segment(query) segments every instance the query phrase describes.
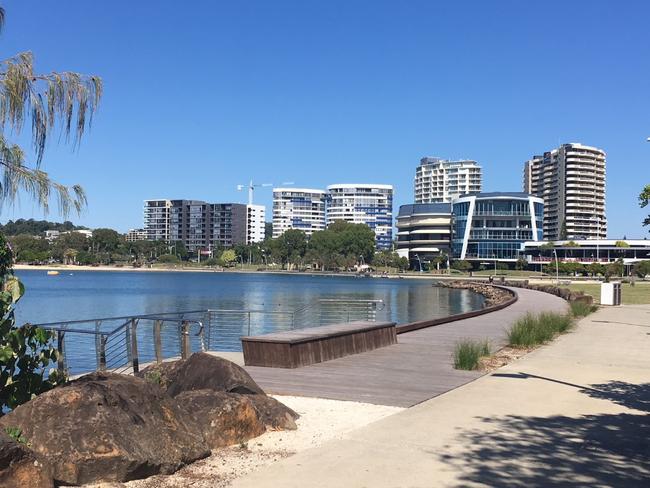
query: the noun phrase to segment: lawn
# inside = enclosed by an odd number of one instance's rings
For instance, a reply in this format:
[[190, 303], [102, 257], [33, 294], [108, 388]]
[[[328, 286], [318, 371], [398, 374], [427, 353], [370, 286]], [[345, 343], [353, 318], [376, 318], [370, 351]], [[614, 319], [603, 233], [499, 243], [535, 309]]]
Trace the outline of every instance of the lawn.
[[[646, 282], [638, 283], [633, 287], [628, 284], [622, 284], [622, 300], [623, 304], [650, 304], [650, 283]], [[569, 285], [569, 289], [576, 291], [582, 291], [593, 296], [596, 304], [600, 302], [600, 284], [573, 283]]]

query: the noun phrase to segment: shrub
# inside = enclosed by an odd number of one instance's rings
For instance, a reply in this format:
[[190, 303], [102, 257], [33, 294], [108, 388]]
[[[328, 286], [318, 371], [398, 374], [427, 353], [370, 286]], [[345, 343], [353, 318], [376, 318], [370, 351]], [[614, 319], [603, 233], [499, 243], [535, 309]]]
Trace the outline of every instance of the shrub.
[[529, 313], [515, 322], [508, 332], [508, 338], [510, 346], [519, 347], [530, 347], [545, 343], [551, 340], [558, 334], [568, 331], [572, 325], [571, 315], [546, 312], [538, 315], [534, 315]]
[[454, 368], [465, 370], [474, 370], [478, 369], [480, 357], [489, 356], [490, 352], [489, 344], [487, 340], [481, 341], [476, 341], [468, 339], [464, 339], [456, 344], [454, 352]]
[[598, 307], [594, 305], [585, 303], [580, 301], [574, 301], [570, 302], [571, 312], [574, 317], [584, 317], [590, 314], [595, 311]]
[[171, 254], [165, 254], [158, 257], [158, 262], [160, 263], [164, 263], [175, 264], [180, 263], [180, 259], [176, 256]]

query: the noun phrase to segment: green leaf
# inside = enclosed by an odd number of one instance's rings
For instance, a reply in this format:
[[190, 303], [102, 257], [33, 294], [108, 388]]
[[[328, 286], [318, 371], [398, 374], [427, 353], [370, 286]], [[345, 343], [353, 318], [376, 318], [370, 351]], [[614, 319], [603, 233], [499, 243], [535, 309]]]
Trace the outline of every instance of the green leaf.
[[0, 347], [0, 362], [3, 363], [7, 362], [14, 357], [14, 353], [13, 349], [9, 346], [2, 346], [4, 347]]
[[3, 291], [9, 293], [11, 297], [13, 303], [16, 303], [23, 295], [25, 291], [24, 285], [22, 283], [17, 277], [13, 276], [6, 277], [6, 279], [2, 287]]

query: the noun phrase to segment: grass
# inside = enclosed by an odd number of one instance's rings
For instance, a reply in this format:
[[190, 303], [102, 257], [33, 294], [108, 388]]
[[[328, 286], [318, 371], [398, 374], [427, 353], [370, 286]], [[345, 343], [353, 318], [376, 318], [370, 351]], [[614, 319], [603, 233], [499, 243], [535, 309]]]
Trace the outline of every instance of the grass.
[[578, 301], [573, 301], [575, 302], [570, 302], [571, 312], [572, 316], [578, 318], [584, 317], [597, 310], [597, 306]]
[[476, 370], [479, 365], [480, 358], [490, 355], [490, 350], [488, 340], [478, 341], [466, 339], [456, 343], [454, 354], [454, 368], [464, 370]]
[[496, 276], [526, 277], [535, 276], [546, 276], [538, 271], [518, 270], [499, 270], [499, 269], [495, 272], [493, 268], [491, 269], [473, 271], [473, 276], [487, 276], [491, 275]]
[[571, 315], [547, 312], [536, 315], [529, 313], [515, 322], [508, 332], [508, 337], [509, 345], [516, 347], [531, 347], [543, 344], [550, 341], [557, 335], [566, 332], [572, 327], [573, 323]]
[[[637, 282], [634, 287], [627, 283], [622, 283], [622, 302], [624, 305], [643, 304], [650, 304], [650, 282]], [[594, 283], [572, 283], [567, 287], [574, 291], [582, 291], [594, 297], [594, 302], [599, 304], [600, 296], [600, 284]]]

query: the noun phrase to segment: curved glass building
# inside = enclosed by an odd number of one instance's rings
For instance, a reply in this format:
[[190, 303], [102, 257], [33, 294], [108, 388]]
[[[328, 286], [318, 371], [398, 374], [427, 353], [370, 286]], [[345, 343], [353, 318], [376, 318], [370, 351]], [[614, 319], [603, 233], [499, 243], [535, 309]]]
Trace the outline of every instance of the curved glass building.
[[466, 260], [491, 260], [514, 261], [523, 256], [522, 247], [525, 242], [534, 242], [543, 240], [543, 224], [544, 200], [526, 193], [514, 192], [493, 192], [463, 196], [452, 201], [453, 225], [452, 253], [455, 258]]

